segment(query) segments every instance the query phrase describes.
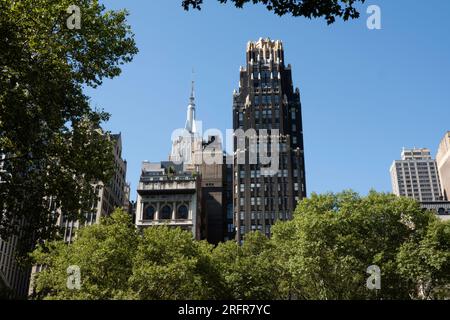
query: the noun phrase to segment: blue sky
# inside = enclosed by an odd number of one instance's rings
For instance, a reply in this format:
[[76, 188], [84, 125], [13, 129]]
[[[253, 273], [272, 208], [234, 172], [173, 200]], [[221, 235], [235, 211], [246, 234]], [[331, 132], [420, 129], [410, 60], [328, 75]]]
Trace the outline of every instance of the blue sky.
[[[450, 126], [450, 1], [444, 0], [417, 1], [399, 0], [369, 1], [361, 7], [363, 16], [358, 20], [328, 26], [325, 21], [276, 16], [261, 6], [248, 5], [243, 11], [214, 0], [206, 0], [202, 11], [185, 12], [181, 7], [181, 0], [143, 0], [111, 1], [104, 1], [108, 8], [127, 8], [130, 12], [129, 21], [135, 34], [140, 52], [132, 63], [124, 67], [122, 75], [115, 79], [106, 81], [102, 87], [87, 92], [92, 98], [92, 104], [113, 114], [105, 128], [114, 132], [122, 132], [124, 157], [128, 162], [127, 179], [132, 185], [134, 201], [142, 160], [158, 161], [166, 160], [170, 151], [172, 130], [184, 126], [193, 68], [195, 68], [197, 119], [202, 120], [204, 128], [217, 128], [223, 131], [232, 126], [232, 91], [238, 86], [239, 66], [245, 64], [246, 42], [262, 37], [283, 40], [285, 49], [285, 60], [292, 65], [294, 85], [300, 87], [302, 104], [308, 193], [315, 192], [339, 191], [350, 188], [364, 194], [372, 188], [381, 191], [390, 191], [389, 167], [393, 160], [399, 158], [402, 147], [428, 147], [435, 153], [440, 139]], [[372, 4], [379, 5], [382, 11], [382, 30], [367, 30], [365, 9]]]

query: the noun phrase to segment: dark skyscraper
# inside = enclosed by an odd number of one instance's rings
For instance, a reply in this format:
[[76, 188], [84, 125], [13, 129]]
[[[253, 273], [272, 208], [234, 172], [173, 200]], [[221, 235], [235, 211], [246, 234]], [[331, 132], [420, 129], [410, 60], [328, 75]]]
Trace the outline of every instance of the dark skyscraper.
[[[279, 166], [277, 174], [271, 176], [262, 174], [262, 169], [266, 166], [261, 164], [259, 157], [255, 164], [250, 163], [238, 164], [237, 155], [240, 151], [236, 141], [234, 145], [235, 160], [233, 179], [234, 195], [233, 202], [237, 239], [241, 241], [245, 233], [258, 230], [270, 237], [271, 227], [277, 219], [286, 220], [291, 219], [298, 200], [306, 197], [304, 153], [301, 106], [299, 88], [294, 90], [290, 65], [284, 66], [284, 52], [282, 42], [259, 38], [259, 42], [248, 42], [246, 56], [247, 64], [245, 68], [241, 67], [239, 89], [233, 93], [233, 130], [241, 129], [245, 131], [255, 129], [258, 138], [261, 137], [259, 130], [266, 129], [269, 134], [275, 134], [274, 130], [279, 130]], [[247, 139], [245, 153], [248, 161], [249, 142]]]

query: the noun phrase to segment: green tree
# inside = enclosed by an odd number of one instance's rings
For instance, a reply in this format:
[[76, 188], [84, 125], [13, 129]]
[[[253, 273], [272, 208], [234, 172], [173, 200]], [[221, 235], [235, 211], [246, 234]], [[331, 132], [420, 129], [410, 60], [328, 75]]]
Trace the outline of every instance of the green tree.
[[[110, 217], [102, 218], [101, 223], [80, 229], [73, 243], [69, 244], [59, 241], [48, 242], [45, 246], [41, 245], [31, 254], [35, 264], [43, 266], [43, 270], [34, 277], [34, 299], [67, 299], [74, 300], [83, 299], [87, 300], [104, 299], [129, 299], [130, 295], [128, 279], [132, 273], [134, 260], [139, 242], [137, 233], [130, 217], [124, 211], [117, 209]], [[67, 288], [68, 275], [67, 269], [70, 265], [80, 267], [81, 290]]]
[[428, 226], [425, 237], [418, 243], [414, 241], [408, 241], [401, 246], [397, 259], [399, 271], [403, 276], [414, 284], [410, 294], [411, 298], [416, 299], [448, 299], [450, 296], [450, 221], [444, 223], [439, 221], [434, 221]]
[[229, 299], [272, 299], [278, 296], [278, 291], [279, 272], [276, 262], [277, 257], [273, 249], [272, 242], [259, 232], [253, 232], [246, 235], [242, 246], [232, 240], [218, 245], [213, 252], [213, 263], [219, 270], [226, 285], [227, 289], [225, 297]]
[[[337, 194], [313, 195], [299, 203], [292, 221], [277, 224], [274, 228], [273, 242], [280, 253], [286, 283], [291, 282], [290, 286], [283, 288], [288, 297], [311, 299], [372, 299], [376, 298], [395, 299], [407, 299], [412, 284], [398, 271], [397, 256], [402, 245], [408, 242], [417, 244], [424, 235], [430, 222], [436, 219], [431, 213], [424, 212], [414, 200], [397, 197], [393, 195], [372, 192], [366, 197], [361, 197], [350, 191]], [[369, 276], [366, 271], [370, 265], [377, 265], [381, 270], [381, 290], [369, 290], [366, 286], [366, 281]]]
[[[269, 10], [280, 16], [289, 14], [295, 17], [302, 16], [310, 19], [321, 17], [325, 18], [328, 24], [331, 24], [335, 22], [336, 18], [341, 18], [345, 21], [351, 18], [352, 19], [358, 18], [360, 14], [355, 6], [359, 3], [364, 3], [366, 0], [289, 0], [285, 1], [275, 0], [229, 0], [232, 3], [238, 8], [242, 8], [246, 3], [260, 4], [264, 5]], [[183, 0], [182, 5], [185, 10], [192, 8], [200, 10], [204, 0]], [[228, 2], [228, 0], [219, 0], [218, 1], [223, 4]]]
[[99, 180], [107, 182], [111, 176], [112, 162], [112, 145], [101, 129], [101, 123], [110, 116], [101, 110], [94, 110], [90, 107], [88, 97], [83, 94], [83, 87], [88, 86], [95, 87], [101, 84], [104, 78], [113, 78], [120, 74], [122, 64], [130, 62], [137, 51], [130, 28], [126, 22], [127, 11], [109, 11], [96, 0], [75, 1], [81, 12], [81, 29], [69, 29], [66, 22], [72, 15], [66, 11], [74, 2], [70, 0], [0, 0], [0, 121], [0, 154], [6, 155], [0, 175], [0, 208], [5, 209], [0, 218], [0, 236], [5, 239], [21, 230], [23, 250], [30, 250], [30, 240], [39, 242], [54, 237], [56, 233], [55, 222], [57, 216], [54, 210], [59, 209], [72, 218], [82, 218], [78, 215], [92, 209], [94, 194], [91, 184]]
[[138, 250], [134, 262], [133, 273], [130, 279], [131, 288], [135, 299], [148, 300], [209, 299], [220, 298], [223, 291], [222, 282], [218, 273], [211, 263], [211, 256], [212, 246], [204, 242], [194, 241], [191, 233], [177, 228], [170, 228], [166, 226], [147, 228], [140, 240]]
[[[72, 244], [66, 244], [62, 241], [48, 242], [46, 246], [40, 246], [33, 254], [36, 263], [46, 267], [37, 277], [35, 283], [36, 299], [224, 299], [398, 299], [441, 299], [450, 297], [450, 223], [441, 221], [433, 214], [424, 210], [413, 200], [375, 192], [363, 197], [350, 191], [336, 194], [314, 195], [300, 202], [292, 221], [278, 222], [273, 229], [273, 237], [269, 240], [260, 232], [247, 233], [242, 245], [232, 241], [222, 243], [215, 247], [203, 241], [195, 241], [190, 232], [165, 226], [148, 228], [138, 233], [126, 213], [118, 211], [98, 225], [86, 227], [80, 231]], [[81, 290], [67, 289], [67, 266], [78, 265], [81, 271]], [[381, 290], [369, 290], [366, 285], [369, 275], [365, 271], [374, 264], [381, 269]]]

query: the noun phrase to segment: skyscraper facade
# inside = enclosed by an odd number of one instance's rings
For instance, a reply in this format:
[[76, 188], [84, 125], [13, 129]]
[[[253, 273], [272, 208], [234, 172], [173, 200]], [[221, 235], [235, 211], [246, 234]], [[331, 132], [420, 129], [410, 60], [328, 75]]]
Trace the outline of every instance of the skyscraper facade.
[[420, 202], [430, 202], [442, 200], [442, 196], [437, 167], [436, 160], [432, 159], [430, 150], [425, 148], [419, 149], [413, 148], [415, 149], [403, 149], [401, 156], [401, 160], [395, 160], [391, 166], [390, 170], [392, 187], [393, 193], [398, 196], [402, 196], [412, 198]]
[[233, 206], [237, 240], [241, 241], [245, 233], [258, 230], [270, 237], [271, 227], [276, 220], [286, 220], [291, 218], [297, 202], [306, 196], [305, 168], [300, 90], [293, 88], [291, 65], [285, 65], [283, 45], [281, 41], [260, 38], [257, 42], [248, 42], [246, 56], [246, 67], [241, 67], [240, 74], [239, 89], [234, 91], [233, 98], [233, 127], [234, 131], [241, 129], [250, 136], [255, 132], [258, 142], [261, 138], [260, 130], [267, 130], [268, 135], [275, 134], [279, 129], [279, 167], [276, 175], [266, 175], [262, 173], [266, 166], [261, 163], [260, 158], [254, 163], [247, 161], [243, 164], [238, 161], [238, 155], [243, 152], [248, 161], [250, 146], [247, 141], [245, 150], [240, 150], [235, 140], [234, 147], [233, 186]]
[[232, 201], [232, 164], [226, 164], [226, 156], [223, 154], [222, 143], [219, 136], [213, 136], [203, 143], [203, 156], [208, 156], [212, 159], [214, 154], [223, 155], [223, 160], [218, 163], [207, 163], [204, 160], [200, 168], [201, 180], [201, 187], [202, 197], [201, 208], [205, 221], [205, 230], [206, 238], [209, 243], [216, 244], [225, 240], [232, 240], [234, 232]]
[[[4, 239], [0, 238], [0, 299], [13, 298], [20, 298], [22, 299], [26, 297], [29, 283], [30, 273], [31, 272], [30, 268], [19, 264], [17, 260], [17, 248], [20, 235], [16, 234]], [[0, 173], [6, 174], [6, 170], [4, 168], [4, 159], [7, 158], [5, 154], [0, 153]], [[23, 219], [18, 219], [15, 223], [19, 226], [23, 226]], [[4, 211], [0, 210], [0, 215], [4, 215]], [[0, 183], [2, 183], [2, 179], [0, 174]]]
[[441, 185], [443, 196], [445, 200], [450, 200], [450, 131], [448, 131], [440, 142], [436, 158], [438, 169]]
[[23, 299], [26, 298], [29, 284], [31, 269], [25, 266], [21, 266], [17, 260], [17, 247], [19, 239], [19, 235], [13, 235], [7, 239], [0, 238], [0, 299], [13, 298]]

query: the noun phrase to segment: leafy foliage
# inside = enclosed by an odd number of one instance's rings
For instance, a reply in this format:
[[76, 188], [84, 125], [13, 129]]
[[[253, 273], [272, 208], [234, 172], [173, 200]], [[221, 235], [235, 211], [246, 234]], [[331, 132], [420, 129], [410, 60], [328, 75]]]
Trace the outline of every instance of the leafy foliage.
[[[450, 224], [439, 220], [431, 213], [423, 210], [414, 200], [373, 192], [364, 198], [350, 191], [337, 194], [313, 195], [299, 203], [292, 221], [277, 223], [273, 230], [273, 236], [270, 240], [258, 232], [248, 233], [242, 245], [229, 241], [214, 247], [202, 241], [195, 241], [189, 232], [166, 227], [146, 228], [143, 233], [136, 233], [126, 213], [118, 211], [100, 225], [87, 227], [79, 234], [73, 244], [67, 245], [61, 242], [53, 242], [36, 250], [33, 255], [35, 263], [47, 266], [36, 278], [36, 298], [55, 299], [301, 299], [438, 299], [450, 297]], [[82, 269], [82, 288], [78, 292], [66, 289], [67, 267], [76, 264]], [[370, 275], [366, 271], [370, 265], [377, 265], [381, 270], [381, 290], [369, 290], [365, 284]]]
[[102, 122], [108, 120], [109, 115], [101, 110], [94, 110], [90, 107], [88, 97], [83, 94], [83, 86], [99, 86], [104, 78], [112, 78], [119, 75], [121, 65], [130, 61], [137, 51], [130, 28], [126, 23], [127, 12], [123, 11], [108, 11], [96, 0], [76, 1], [81, 11], [82, 26], [80, 30], [69, 30], [65, 24], [69, 16], [67, 9], [74, 2], [69, 0], [24, 0], [20, 1], [0, 0], [0, 106], [0, 153], [6, 155], [0, 175], [0, 206], [6, 213], [0, 216], [0, 236], [5, 239], [21, 230], [22, 250], [29, 250], [30, 242], [53, 238], [56, 234], [55, 223], [57, 209], [73, 219], [91, 210], [95, 199], [91, 183], [97, 180], [109, 181], [112, 170], [112, 146], [110, 140], [102, 131], [100, 126]]
[[[310, 19], [313, 18], [324, 17], [329, 25], [336, 21], [336, 18], [341, 18], [345, 21], [351, 18], [354, 19], [359, 17], [359, 13], [355, 7], [356, 3], [364, 3], [366, 0], [288, 0], [284, 1], [278, 0], [229, 0], [231, 2], [238, 8], [242, 8], [246, 3], [260, 4], [264, 5], [269, 10], [280, 16], [290, 14], [295, 17], [303, 16]], [[191, 8], [200, 10], [204, 0], [183, 0], [182, 5], [185, 10], [189, 10]], [[219, 2], [223, 4], [228, 2], [228, 0], [218, 0]]]
[[[351, 191], [338, 194], [314, 195], [309, 199], [303, 201], [298, 205], [294, 220], [275, 226], [273, 240], [282, 250], [291, 249], [285, 264], [292, 280], [290, 295], [307, 299], [360, 299], [373, 298], [396, 299], [408, 298], [409, 282], [399, 274], [397, 266], [397, 255], [401, 245], [407, 241], [416, 242], [423, 236], [429, 222], [436, 220], [431, 214], [425, 213], [414, 200], [372, 192], [366, 197], [362, 198]], [[367, 290], [366, 280], [369, 276], [365, 270], [372, 265], [380, 266], [382, 275], [381, 290]]]
[[191, 233], [178, 229], [170, 229], [164, 226], [146, 229], [140, 241], [139, 246], [134, 262], [130, 283], [134, 298], [148, 300], [173, 299], [195, 299], [220, 298], [218, 294], [222, 291], [218, 273], [210, 262], [212, 247], [206, 243], [194, 241]]
[[[45, 269], [38, 274], [35, 290], [35, 297], [49, 299], [126, 299], [128, 292], [128, 278], [133, 267], [133, 260], [138, 249], [138, 236], [133, 224], [125, 212], [117, 210], [110, 217], [104, 218], [101, 223], [80, 230], [76, 240], [70, 245], [60, 241], [49, 242], [45, 247], [41, 245], [32, 254], [34, 260]], [[82, 290], [71, 290], [67, 288], [67, 267], [76, 265], [80, 267], [81, 275]]]
[[433, 299], [447, 299], [450, 295], [450, 221], [442, 223], [435, 221], [428, 226], [425, 237], [418, 243], [410, 241], [402, 245], [398, 254], [399, 269], [400, 273], [414, 285], [409, 295], [414, 298]]
[[230, 241], [220, 244], [214, 251], [212, 260], [219, 270], [222, 276], [227, 289], [225, 298], [242, 299], [270, 299], [276, 294], [278, 273], [273, 260], [277, 258], [271, 242], [265, 236], [258, 232], [248, 234], [245, 239], [244, 243], [241, 247], [236, 242]]

